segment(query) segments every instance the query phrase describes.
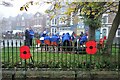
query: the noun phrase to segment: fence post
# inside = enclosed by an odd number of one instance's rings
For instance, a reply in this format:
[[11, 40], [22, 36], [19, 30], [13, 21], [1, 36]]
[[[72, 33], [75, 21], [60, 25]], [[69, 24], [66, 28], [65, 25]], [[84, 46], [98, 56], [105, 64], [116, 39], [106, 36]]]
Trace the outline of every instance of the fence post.
[[7, 44], [8, 52], [7, 51], [8, 55], [8, 64], [10, 62], [9, 59], [10, 58], [9, 53], [9, 40], [7, 40]]
[[[32, 46], [33, 52], [32, 50], [33, 54], [33, 61], [36, 61], [34, 59], [35, 55], [34, 48], [35, 50], [34, 46], [35, 47], [34, 41], [32, 42]], [[31, 58], [32, 58], [32, 57], [31, 56]], [[32, 61], [32, 60], [31, 59], [31, 61]]]
[[118, 80], [120, 79], [119, 74], [120, 76], [119, 70], [120, 72], [120, 41], [119, 39], [118, 48], [119, 46], [118, 55]]
[[15, 80], [15, 72], [13, 72], [12, 75], [12, 80]]
[[13, 39], [11, 43], [12, 47], [12, 67], [14, 65], [13, 54]]
[[4, 64], [5, 62], [5, 41], [3, 39], [3, 46], [4, 58]]
[[116, 54], [117, 47], [117, 43], [115, 43], [115, 61], [118, 61], [116, 60], [117, 58], [117, 54], [116, 56], [117, 52]]
[[16, 51], [16, 64], [18, 62], [18, 58], [17, 47], [17, 39], [15, 42], [16, 47], [15, 45]]
[[[1, 67], [2, 63], [1, 65], [1, 59], [0, 60], [0, 80], [2, 80], [2, 65]], [[3, 48], [1, 45], [2, 41], [0, 39], [0, 51], [1, 55], [0, 53], [0, 58], [2, 58], [1, 56], [2, 52], [2, 48]]]
[[39, 57], [38, 53], [38, 46], [40, 48], [38, 45], [37, 48], [37, 65], [38, 63], [38, 55]]
[[75, 70], [75, 80], [77, 80], [77, 70]]
[[[21, 65], [22, 67], [22, 59], [20, 57]], [[20, 41], [20, 47], [22, 44], [21, 39]]]

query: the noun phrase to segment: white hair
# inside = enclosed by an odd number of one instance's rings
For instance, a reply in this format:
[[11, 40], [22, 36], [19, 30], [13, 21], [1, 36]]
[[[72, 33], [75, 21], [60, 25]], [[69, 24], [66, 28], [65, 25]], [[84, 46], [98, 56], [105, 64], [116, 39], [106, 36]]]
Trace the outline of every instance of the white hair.
[[26, 30], [29, 30], [29, 28], [26, 28]]
[[42, 32], [45, 34], [46, 34], [46, 31]]

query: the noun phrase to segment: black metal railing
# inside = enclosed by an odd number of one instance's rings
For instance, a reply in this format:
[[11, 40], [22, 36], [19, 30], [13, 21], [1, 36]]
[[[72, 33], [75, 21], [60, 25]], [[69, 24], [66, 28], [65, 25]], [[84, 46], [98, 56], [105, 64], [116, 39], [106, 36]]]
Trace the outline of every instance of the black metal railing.
[[[64, 46], [64, 47], [60, 45], [56, 46], [48, 46], [43, 44], [38, 46], [35, 42], [33, 42], [33, 46], [30, 47], [30, 51], [32, 55], [32, 58], [34, 62], [34, 65], [31, 59], [27, 60], [27, 65], [26, 63], [27, 68], [34, 68], [36, 67], [41, 69], [44, 68], [51, 69], [55, 68], [64, 69], [76, 69], [87, 70], [91, 69], [100, 70], [118, 70], [119, 66], [118, 63], [118, 55], [120, 51], [120, 47], [119, 44], [114, 44], [108, 47], [111, 48], [111, 53], [108, 53], [108, 55], [104, 55], [105, 53], [104, 54], [105, 49], [104, 48], [98, 49], [97, 53], [93, 55], [91, 55], [87, 54], [84, 47], [77, 46]], [[20, 55], [20, 51], [19, 50], [20, 46], [24, 45], [24, 41], [22, 40], [4, 40], [1, 42], [2, 50], [2, 68], [20, 68], [24, 68], [25, 64], [24, 65], [24, 60], [21, 59], [19, 55]], [[66, 50], [69, 48], [69, 51]], [[65, 48], [64, 50], [62, 49]]]

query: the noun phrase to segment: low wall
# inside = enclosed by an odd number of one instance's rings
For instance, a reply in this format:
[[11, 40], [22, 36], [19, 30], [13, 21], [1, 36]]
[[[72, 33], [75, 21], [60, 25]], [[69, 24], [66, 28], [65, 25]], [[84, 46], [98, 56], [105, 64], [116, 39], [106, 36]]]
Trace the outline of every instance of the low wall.
[[1, 80], [12, 80], [10, 79], [15, 80], [21, 80], [26, 78], [26, 80], [54, 80], [52, 79], [59, 80], [82, 80], [80, 79], [87, 80], [120, 80], [120, 76], [118, 72], [116, 71], [31, 71], [27, 70], [29, 71], [24, 72], [26, 71], [13, 71], [15, 72], [11, 71], [3, 71], [2, 73], [3, 77], [2, 75], [3, 79]]

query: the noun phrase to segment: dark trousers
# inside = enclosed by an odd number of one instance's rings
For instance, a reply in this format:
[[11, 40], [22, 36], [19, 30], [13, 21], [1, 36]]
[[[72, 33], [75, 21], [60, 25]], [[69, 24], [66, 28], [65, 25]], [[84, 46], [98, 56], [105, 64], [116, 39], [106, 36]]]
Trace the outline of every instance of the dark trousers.
[[70, 42], [67, 40], [66, 39], [63, 43], [63, 50], [66, 51], [70, 51]]
[[30, 39], [26, 39], [25, 41], [25, 45], [28, 46], [30, 46]]
[[32, 46], [32, 39], [30, 39], [30, 46]]

